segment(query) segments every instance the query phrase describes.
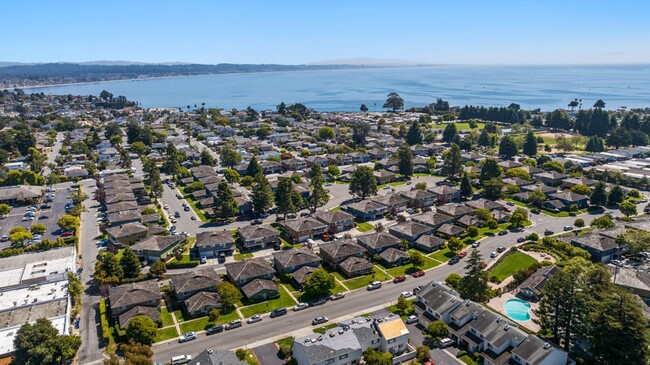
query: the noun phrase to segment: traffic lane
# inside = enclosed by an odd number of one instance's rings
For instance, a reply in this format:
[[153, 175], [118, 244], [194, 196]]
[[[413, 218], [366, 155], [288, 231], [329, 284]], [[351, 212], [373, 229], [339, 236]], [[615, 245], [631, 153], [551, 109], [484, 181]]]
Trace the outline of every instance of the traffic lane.
[[191, 216], [194, 214], [193, 210], [188, 211], [184, 211], [182, 204], [186, 200], [177, 198], [176, 195], [181, 193], [175, 188], [171, 188], [168, 184], [163, 184], [163, 193], [161, 198], [163, 206], [167, 204], [168, 208], [165, 212], [166, 216], [173, 215], [177, 212], [179, 212], [180, 216], [179, 218], [174, 218], [177, 222], [172, 224], [170, 219], [170, 224], [175, 225], [178, 231], [186, 231], [193, 237], [198, 231], [199, 226], [202, 222], [197, 218], [197, 220], [191, 220]]
[[372, 291], [360, 290], [348, 293], [343, 299], [336, 301], [329, 301], [324, 305], [310, 308], [297, 312], [290, 311], [287, 315], [272, 319], [265, 314], [263, 321], [250, 325], [245, 323], [242, 327], [211, 336], [199, 334], [198, 339], [179, 346], [175, 341], [159, 345], [154, 345], [154, 361], [164, 362], [176, 355], [185, 354], [195, 355], [204, 349], [212, 347], [215, 343], [219, 343], [219, 348], [226, 349], [234, 349], [244, 347], [250, 344], [282, 335], [288, 336], [292, 332], [306, 328], [313, 329], [319, 326], [310, 326], [312, 319], [318, 316], [325, 316], [333, 320], [337, 319], [352, 318], [352, 313], [368, 313], [373, 306], [388, 306], [396, 303], [401, 291], [412, 290], [415, 286], [424, 285], [433, 280], [438, 281], [444, 280], [450, 271], [457, 270], [458, 266], [446, 268], [438, 273], [436, 269], [419, 278], [408, 277], [406, 282], [395, 284], [386, 281], [381, 289]]

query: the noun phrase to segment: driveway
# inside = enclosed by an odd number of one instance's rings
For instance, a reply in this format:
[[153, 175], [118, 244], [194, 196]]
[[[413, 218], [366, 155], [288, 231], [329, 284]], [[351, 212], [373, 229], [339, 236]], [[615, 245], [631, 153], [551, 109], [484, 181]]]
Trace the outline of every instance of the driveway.
[[258, 359], [261, 365], [284, 365], [286, 362], [278, 356], [278, 350], [273, 343], [269, 343], [252, 349], [253, 352]]

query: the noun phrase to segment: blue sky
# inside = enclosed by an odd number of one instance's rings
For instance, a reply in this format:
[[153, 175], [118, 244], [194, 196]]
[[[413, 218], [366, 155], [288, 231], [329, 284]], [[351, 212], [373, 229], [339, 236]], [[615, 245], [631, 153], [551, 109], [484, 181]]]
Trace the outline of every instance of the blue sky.
[[334, 59], [361, 57], [402, 59], [423, 63], [446, 64], [555, 64], [650, 63], [650, 2], [622, 0], [507, 1], [493, 0], [414, 1], [316, 0], [166, 1], [117, 0], [105, 1], [36, 1], [1, 1], [0, 11], [3, 15], [3, 30], [0, 34], [0, 61], [39, 62], [122, 60], [146, 62], [245, 63], [269, 63], [298, 64]]

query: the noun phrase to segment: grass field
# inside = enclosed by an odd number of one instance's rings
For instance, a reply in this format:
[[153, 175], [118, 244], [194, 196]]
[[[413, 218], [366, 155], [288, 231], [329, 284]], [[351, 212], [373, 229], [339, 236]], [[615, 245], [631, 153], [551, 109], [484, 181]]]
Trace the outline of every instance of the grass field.
[[275, 341], [278, 346], [284, 346], [282, 345], [288, 346], [292, 346], [294, 339], [294, 337], [290, 336], [289, 336], [276, 341]]
[[314, 333], [324, 334], [327, 330], [337, 327], [337, 324], [333, 323], [332, 323], [324, 326], [322, 326], [313, 330]]
[[[468, 122], [467, 124], [466, 122], [462, 123], [457, 122], [455, 123], [458, 131], [471, 130], [471, 129]], [[477, 122], [477, 128], [475, 129], [479, 130], [483, 129], [485, 125], [485, 123], [479, 122]], [[442, 125], [445, 126], [446, 128], [446, 125]]]
[[447, 262], [447, 261], [457, 255], [455, 254], [457, 253], [452, 252], [447, 248], [445, 247], [444, 249], [437, 251], [430, 256], [430, 257], [443, 263]]
[[266, 313], [270, 312], [278, 308], [285, 307], [290, 307], [296, 304], [296, 303], [284, 287], [285, 286], [280, 286], [280, 297], [278, 298], [241, 308], [240, 310], [242, 314], [245, 318], [248, 318], [255, 314], [259, 314]]
[[390, 279], [388, 275], [381, 271], [376, 268], [374, 270], [374, 274], [370, 274], [360, 277], [347, 280], [343, 283], [351, 290], [363, 287], [367, 285], [373, 281], [385, 281]]
[[238, 261], [245, 260], [243, 259], [248, 259], [253, 257], [253, 254], [249, 252], [244, 252], [246, 253], [237, 253], [233, 255], [233, 258]]
[[[417, 270], [411, 263], [404, 265], [396, 267], [388, 268], [384, 268], [386, 272], [393, 276], [393, 277], [403, 275], [407, 275], [411, 274]], [[427, 270], [439, 265], [441, 263], [423, 255], [425, 261], [425, 265], [419, 268], [423, 270]]]
[[210, 322], [208, 316], [207, 316], [181, 323], [180, 324], [181, 332], [185, 333], [189, 331], [194, 331], [196, 332], [204, 330], [209, 327], [215, 324], [224, 324], [236, 319], [240, 319], [237, 311], [234, 310], [229, 313], [220, 315], [215, 322]]
[[162, 327], [172, 326], [174, 324], [171, 313], [170, 314], [168, 310], [166, 307], [162, 307], [161, 310], [160, 315], [162, 323]]
[[357, 222], [356, 225], [357, 230], [358, 230], [361, 232], [366, 232], [371, 230], [375, 228], [374, 227], [371, 223], [365, 222]]
[[159, 329], [157, 334], [154, 340], [155, 342], [159, 342], [171, 339], [179, 336], [179, 335], [175, 327], [171, 326], [173, 327], [162, 328], [164, 329]]
[[502, 281], [509, 276], [521, 270], [528, 268], [533, 265], [537, 262], [535, 259], [528, 255], [521, 252], [514, 252], [501, 260], [495, 267], [490, 270], [490, 276], [494, 276]]

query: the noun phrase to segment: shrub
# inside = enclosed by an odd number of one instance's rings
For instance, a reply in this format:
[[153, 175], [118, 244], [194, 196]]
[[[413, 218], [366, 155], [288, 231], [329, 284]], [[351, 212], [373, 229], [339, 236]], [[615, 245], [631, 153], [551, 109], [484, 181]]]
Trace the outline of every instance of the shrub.
[[497, 277], [493, 275], [489, 278], [490, 283], [491, 282], [497, 284], [501, 283], [501, 280]]
[[529, 234], [526, 238], [527, 240], [534, 241], [538, 241], [539, 239], [539, 237], [537, 233], [533, 233]]
[[101, 322], [102, 338], [105, 344], [107, 345], [110, 343], [110, 339], [109, 332], [111, 330], [109, 325], [105, 300], [103, 298], [101, 299], [100, 300], [100, 316]]
[[460, 350], [456, 355], [457, 358], [460, 358], [467, 355], [467, 351], [463, 350]]
[[191, 268], [195, 267], [199, 265], [199, 261], [180, 262], [178, 261], [172, 261], [167, 263], [166, 262], [167, 269], [176, 269], [187, 268]]
[[241, 349], [237, 349], [235, 352], [236, 355], [239, 360], [242, 361], [246, 358], [246, 350], [239, 348]]

